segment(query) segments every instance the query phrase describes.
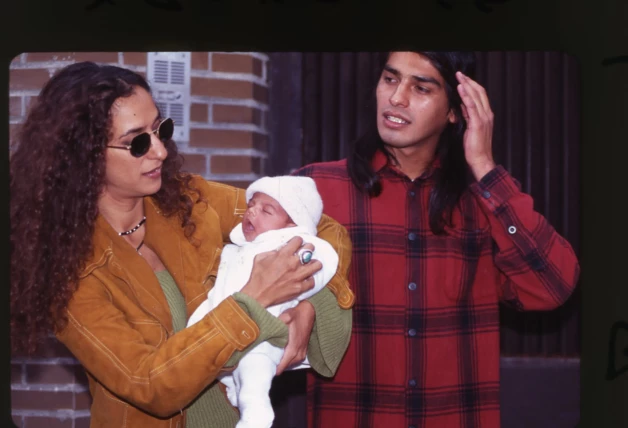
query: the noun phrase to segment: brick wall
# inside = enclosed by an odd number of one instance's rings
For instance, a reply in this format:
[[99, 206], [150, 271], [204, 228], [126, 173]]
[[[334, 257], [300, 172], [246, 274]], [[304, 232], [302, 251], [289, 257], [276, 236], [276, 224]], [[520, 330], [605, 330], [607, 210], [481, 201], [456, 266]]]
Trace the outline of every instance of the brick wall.
[[268, 140], [266, 120], [268, 110], [267, 57], [261, 54], [247, 53], [192, 53], [190, 127], [190, 140], [185, 149], [191, 164], [200, 173], [206, 172], [206, 176], [210, 179], [244, 187], [264, 173], [263, 169], [267, 152]]
[[[185, 160], [184, 170], [198, 173], [209, 179], [244, 187], [263, 174], [268, 151], [267, 115], [268, 111], [267, 56], [260, 53], [193, 52], [191, 58], [191, 93], [189, 141], [176, 141]], [[51, 337], [38, 354], [29, 359], [13, 358], [11, 368], [11, 392], [13, 420], [18, 427], [29, 428], [41, 427], [52, 428], [88, 428], [90, 397], [85, 376], [80, 365], [63, 346]], [[9, 111], [10, 143], [13, 147], [15, 129], [25, 119], [29, 104], [56, 70], [72, 63], [85, 60], [122, 66], [146, 75], [147, 54], [142, 52], [53, 52], [49, 53], [26, 53], [15, 57], [10, 66]]]

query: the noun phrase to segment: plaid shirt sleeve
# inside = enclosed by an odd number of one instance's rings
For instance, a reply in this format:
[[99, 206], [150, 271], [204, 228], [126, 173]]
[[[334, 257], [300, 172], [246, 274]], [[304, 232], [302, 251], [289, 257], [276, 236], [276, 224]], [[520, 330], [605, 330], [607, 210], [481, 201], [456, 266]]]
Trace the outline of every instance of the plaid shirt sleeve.
[[528, 195], [521, 192], [519, 183], [501, 166], [497, 166], [478, 182], [472, 184], [470, 188], [490, 223], [492, 237], [495, 243], [494, 254], [495, 264], [502, 274], [502, 288], [498, 290], [501, 300], [512, 305], [519, 310], [551, 310], [563, 304], [571, 294], [578, 280], [580, 268], [574, 252], [569, 243], [557, 233], [544, 217], [533, 209], [533, 199]]

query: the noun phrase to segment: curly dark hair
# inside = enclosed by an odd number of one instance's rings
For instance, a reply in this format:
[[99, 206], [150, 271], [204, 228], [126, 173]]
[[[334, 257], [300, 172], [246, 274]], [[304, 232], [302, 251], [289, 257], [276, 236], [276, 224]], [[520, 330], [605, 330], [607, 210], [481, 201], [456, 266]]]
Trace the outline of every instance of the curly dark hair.
[[[105, 147], [110, 138], [112, 122], [111, 109], [115, 100], [132, 95], [137, 87], [150, 92], [150, 87], [141, 75], [120, 67], [83, 62], [67, 66], [54, 75], [42, 89], [17, 135], [17, 147], [10, 159], [10, 258], [11, 346], [14, 353], [34, 353], [43, 338], [61, 328], [67, 323], [66, 307], [78, 284], [78, 277], [93, 249], [92, 239], [98, 211], [97, 202], [104, 185], [105, 171]], [[195, 228], [191, 215], [193, 204], [201, 201], [200, 192], [191, 185], [191, 175], [181, 172], [182, 159], [173, 140], [165, 144], [168, 153], [162, 167], [162, 188], [153, 196], [165, 216], [178, 215], [186, 235], [191, 241]]]

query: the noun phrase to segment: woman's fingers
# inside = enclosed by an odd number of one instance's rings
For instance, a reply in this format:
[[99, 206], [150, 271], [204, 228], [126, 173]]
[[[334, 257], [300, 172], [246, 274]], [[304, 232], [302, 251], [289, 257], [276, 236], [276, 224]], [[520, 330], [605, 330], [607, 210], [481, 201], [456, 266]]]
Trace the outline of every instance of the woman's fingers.
[[302, 281], [302, 290], [300, 294], [307, 291], [311, 290], [314, 286], [315, 285], [315, 281], [313, 277], [311, 275], [303, 280]]
[[314, 251], [314, 246], [310, 243], [303, 245], [303, 240], [299, 237], [294, 237], [287, 244], [277, 250], [270, 251], [258, 254], [255, 258], [252, 272], [249, 281], [241, 291], [256, 299], [259, 303], [266, 307], [293, 299], [314, 287], [314, 276], [322, 267], [322, 263], [317, 260], [312, 260], [303, 264], [298, 252], [300, 250]]
[[311, 277], [320, 270], [322, 269], [323, 265], [319, 260], [313, 260], [301, 266], [299, 274], [302, 280]]

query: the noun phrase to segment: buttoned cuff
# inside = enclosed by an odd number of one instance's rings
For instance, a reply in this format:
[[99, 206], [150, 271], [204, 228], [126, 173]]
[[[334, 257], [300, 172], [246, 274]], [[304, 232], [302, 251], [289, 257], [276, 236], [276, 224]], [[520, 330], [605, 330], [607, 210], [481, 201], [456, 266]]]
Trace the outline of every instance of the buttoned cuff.
[[520, 185], [500, 164], [483, 176], [482, 179], [470, 185], [470, 190], [485, 207], [494, 212], [512, 197], [520, 193], [521, 189]]
[[227, 362], [224, 366], [227, 368], [235, 365], [249, 350], [254, 348], [259, 343], [266, 341], [275, 346], [282, 347], [286, 346], [288, 339], [288, 329], [287, 325], [269, 312], [254, 299], [247, 295], [236, 291], [232, 296], [238, 304], [255, 322], [259, 328], [260, 332], [258, 338], [249, 346], [243, 351], [236, 351]]

